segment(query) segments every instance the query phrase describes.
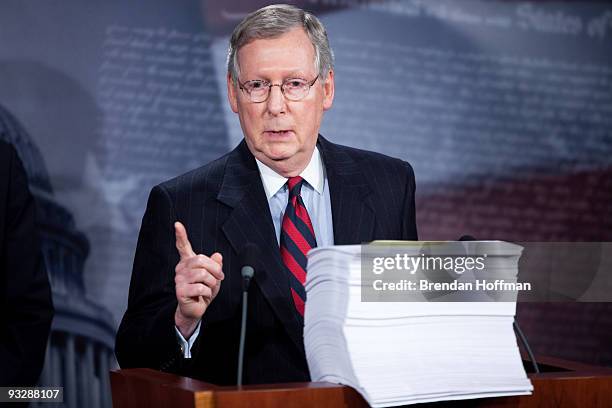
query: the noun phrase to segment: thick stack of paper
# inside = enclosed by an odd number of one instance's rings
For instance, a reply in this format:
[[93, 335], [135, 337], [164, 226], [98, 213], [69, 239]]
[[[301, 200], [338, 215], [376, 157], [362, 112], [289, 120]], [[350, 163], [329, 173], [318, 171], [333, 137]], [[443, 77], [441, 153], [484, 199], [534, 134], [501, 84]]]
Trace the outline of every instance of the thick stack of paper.
[[373, 408], [425, 402], [510, 395], [530, 394], [533, 388], [523, 368], [513, 329], [515, 302], [361, 302], [361, 246], [336, 246], [313, 249], [308, 255], [307, 296], [304, 333], [306, 353], [312, 381], [327, 381], [348, 385], [358, 390]]

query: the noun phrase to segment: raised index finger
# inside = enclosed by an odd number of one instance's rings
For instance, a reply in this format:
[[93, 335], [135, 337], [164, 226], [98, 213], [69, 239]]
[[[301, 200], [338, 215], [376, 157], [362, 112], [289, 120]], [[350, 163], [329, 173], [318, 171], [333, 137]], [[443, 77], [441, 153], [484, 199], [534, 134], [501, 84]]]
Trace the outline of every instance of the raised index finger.
[[178, 221], [174, 223], [176, 240], [176, 247], [178, 251], [179, 255], [181, 259], [185, 259], [190, 257], [195, 256], [195, 254], [188, 239], [187, 232], [185, 228], [182, 223]]

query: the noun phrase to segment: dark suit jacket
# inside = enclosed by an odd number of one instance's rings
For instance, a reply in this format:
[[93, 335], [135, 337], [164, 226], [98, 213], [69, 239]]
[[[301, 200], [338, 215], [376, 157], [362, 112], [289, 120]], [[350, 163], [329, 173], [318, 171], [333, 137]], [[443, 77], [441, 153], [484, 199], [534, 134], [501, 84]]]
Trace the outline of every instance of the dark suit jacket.
[[26, 174], [14, 148], [5, 142], [0, 141], [0, 386], [33, 386], [37, 381], [42, 368], [53, 311], [50, 288], [40, 249], [35, 223], [35, 208], [33, 199], [28, 189]]
[[[198, 378], [217, 384], [235, 384], [240, 325], [241, 278], [238, 254], [247, 242], [259, 244], [262, 256], [250, 288], [244, 370], [244, 383], [262, 383], [308, 381], [309, 377], [302, 336], [303, 328], [296, 314], [290, 294], [289, 281], [282, 263], [268, 204], [255, 160], [243, 141], [236, 149], [212, 163], [153, 188], [142, 223], [131, 280], [128, 307], [120, 326], [116, 341], [116, 354], [121, 367], [152, 367]], [[355, 244], [380, 239], [417, 240], [414, 197], [415, 185], [413, 170], [408, 163], [379, 154], [341, 146], [331, 143], [320, 136], [318, 144], [327, 173], [330, 191], [335, 244]], [[194, 252], [209, 255], [217, 251], [222, 253], [225, 277], [218, 294], [204, 315], [199, 336], [192, 349], [193, 359], [182, 359], [174, 328], [174, 315], [177, 305], [174, 282], [174, 269], [179, 259], [176, 249], [173, 224], [176, 219], [185, 224]]]

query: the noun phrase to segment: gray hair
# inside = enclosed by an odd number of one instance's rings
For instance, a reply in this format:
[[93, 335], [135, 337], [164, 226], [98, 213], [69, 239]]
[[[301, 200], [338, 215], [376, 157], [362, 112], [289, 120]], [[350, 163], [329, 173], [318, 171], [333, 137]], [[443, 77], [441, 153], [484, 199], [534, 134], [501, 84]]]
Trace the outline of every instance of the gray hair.
[[267, 39], [279, 37], [297, 27], [302, 27], [308, 36], [315, 50], [315, 67], [318, 71], [323, 83], [329, 71], [333, 69], [334, 59], [333, 51], [331, 50], [325, 28], [315, 15], [291, 5], [281, 4], [267, 6], [249, 14], [242, 21], [234, 30], [230, 39], [227, 61], [227, 69], [232, 78], [234, 85], [236, 85], [239, 75], [238, 51], [243, 46], [256, 39]]

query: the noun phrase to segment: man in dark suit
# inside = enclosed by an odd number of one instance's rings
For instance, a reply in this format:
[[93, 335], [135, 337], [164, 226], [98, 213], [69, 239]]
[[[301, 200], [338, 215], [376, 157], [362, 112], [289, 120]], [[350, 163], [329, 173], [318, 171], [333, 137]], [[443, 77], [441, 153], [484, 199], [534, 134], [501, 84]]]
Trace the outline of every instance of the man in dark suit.
[[53, 314], [53, 308], [49, 283], [40, 248], [35, 222], [35, 205], [28, 188], [27, 178], [22, 164], [14, 148], [0, 139], [0, 386], [34, 386], [40, 375], [44, 360], [46, 346]]
[[247, 243], [256, 243], [261, 251], [254, 281], [250, 288], [243, 383], [266, 383], [310, 380], [303, 344], [304, 289], [306, 253], [313, 246], [353, 244], [380, 239], [417, 240], [414, 201], [414, 173], [408, 163], [382, 155], [333, 144], [318, 134], [324, 111], [332, 106], [334, 91], [333, 59], [324, 28], [315, 16], [291, 6], [268, 6], [247, 16], [235, 30], [230, 41], [227, 83], [230, 106], [238, 115], [245, 138], [234, 151], [205, 166], [153, 188], [142, 223], [131, 280], [128, 308], [117, 335], [116, 354], [121, 367], [152, 367], [202, 379], [217, 384], [235, 384], [240, 326], [241, 294], [240, 253]]

